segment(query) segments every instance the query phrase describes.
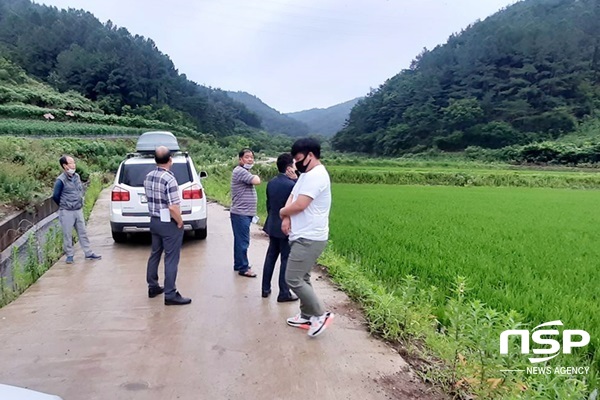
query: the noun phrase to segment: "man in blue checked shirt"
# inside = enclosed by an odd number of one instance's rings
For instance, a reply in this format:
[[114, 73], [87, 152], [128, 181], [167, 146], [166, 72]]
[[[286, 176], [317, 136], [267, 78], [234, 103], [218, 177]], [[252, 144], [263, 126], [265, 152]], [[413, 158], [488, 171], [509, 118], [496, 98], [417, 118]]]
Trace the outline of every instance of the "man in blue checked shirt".
[[[147, 272], [148, 294], [150, 298], [156, 297], [164, 292], [164, 305], [183, 305], [191, 303], [191, 299], [183, 297], [176, 289], [176, 280], [183, 237], [183, 222], [181, 214], [178, 184], [174, 175], [170, 170], [173, 162], [169, 148], [160, 145], [155, 151], [155, 161], [158, 167], [146, 176], [144, 186], [151, 218], [150, 225], [150, 231], [152, 235], [152, 250], [147, 265]], [[158, 285], [158, 268], [163, 250], [165, 254], [165, 271], [164, 288]]]

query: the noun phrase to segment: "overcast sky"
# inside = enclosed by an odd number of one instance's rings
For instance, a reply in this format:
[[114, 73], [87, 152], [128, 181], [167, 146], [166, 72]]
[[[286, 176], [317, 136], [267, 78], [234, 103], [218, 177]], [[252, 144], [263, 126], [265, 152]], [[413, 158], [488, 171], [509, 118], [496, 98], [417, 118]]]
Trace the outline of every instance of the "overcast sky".
[[227, 90], [245, 91], [257, 96], [270, 106], [282, 112], [298, 111], [316, 107], [323, 108], [364, 95], [409, 65], [411, 60], [425, 47], [429, 49], [446, 42], [450, 34], [457, 32], [478, 19], [483, 19], [516, 0], [231, 0], [80, 0], [38, 0], [37, 2], [62, 8], [81, 8], [92, 13], [103, 22], [110, 20], [118, 26], [127, 28], [129, 32], [151, 38], [162, 52], [170, 56], [179, 72], [198, 83]]

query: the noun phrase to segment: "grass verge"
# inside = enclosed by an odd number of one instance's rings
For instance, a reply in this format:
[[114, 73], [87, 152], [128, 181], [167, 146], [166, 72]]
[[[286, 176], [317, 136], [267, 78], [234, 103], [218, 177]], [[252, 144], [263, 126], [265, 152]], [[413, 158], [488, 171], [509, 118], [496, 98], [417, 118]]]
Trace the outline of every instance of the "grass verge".
[[[0, 276], [0, 308], [6, 305], [14, 300], [30, 286], [38, 280], [63, 254], [63, 237], [60, 225], [55, 221], [46, 233], [43, 241], [33, 233], [29, 234], [27, 243], [26, 256], [22, 258], [16, 247], [13, 246], [12, 257], [12, 263], [10, 271], [10, 276]], [[102, 174], [91, 174], [88, 188], [86, 191], [84, 202], [84, 215], [87, 220], [95, 203], [98, 198], [103, 186]], [[40, 242], [44, 243], [40, 247]]]

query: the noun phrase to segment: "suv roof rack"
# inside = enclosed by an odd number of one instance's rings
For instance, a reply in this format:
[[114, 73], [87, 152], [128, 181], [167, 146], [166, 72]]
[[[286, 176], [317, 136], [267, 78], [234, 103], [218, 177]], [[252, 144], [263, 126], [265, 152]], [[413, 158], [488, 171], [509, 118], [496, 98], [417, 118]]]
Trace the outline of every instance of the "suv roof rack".
[[153, 153], [158, 146], [166, 146], [171, 152], [178, 152], [180, 149], [177, 139], [171, 132], [165, 131], [153, 131], [149, 132], [145, 132], [138, 138], [136, 146], [136, 152], [141, 154], [146, 153]]
[[[138, 157], [142, 158], [142, 157], [146, 158], [150, 158], [154, 156], [154, 151], [150, 152], [135, 152], [127, 153], [126, 158], [127, 159], [133, 158], [134, 157]], [[189, 157], [189, 153], [186, 151], [174, 151], [171, 154], [173, 155], [171, 156], [182, 155], [186, 157]]]

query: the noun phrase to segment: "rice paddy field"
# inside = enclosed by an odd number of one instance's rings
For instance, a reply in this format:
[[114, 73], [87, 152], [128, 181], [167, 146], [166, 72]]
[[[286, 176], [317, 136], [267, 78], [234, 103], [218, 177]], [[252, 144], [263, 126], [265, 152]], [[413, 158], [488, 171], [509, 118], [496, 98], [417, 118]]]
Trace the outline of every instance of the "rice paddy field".
[[[598, 286], [600, 275], [600, 192], [597, 188], [600, 175], [592, 171], [553, 171], [485, 169], [466, 169], [466, 173], [482, 181], [488, 173], [503, 179], [487, 181], [482, 186], [447, 182], [440, 185], [367, 183], [380, 176], [404, 176], [411, 175], [461, 173], [461, 169], [435, 168], [362, 167], [356, 168], [335, 166], [330, 168], [333, 184], [333, 202], [330, 220], [330, 248], [355, 265], [366, 278], [394, 293], [407, 275], [415, 276], [421, 288], [436, 287], [436, 317], [444, 324], [449, 322], [444, 314], [444, 307], [458, 276], [467, 278], [467, 300], [477, 300], [502, 313], [517, 310], [528, 330], [547, 321], [562, 320], [565, 329], [582, 329], [590, 334], [592, 342], [586, 349], [592, 369], [597, 375], [600, 344], [600, 290]], [[264, 184], [259, 189], [259, 207], [264, 215]], [[365, 178], [353, 183], [358, 174], [364, 174]], [[549, 181], [551, 188], [542, 186]]]
[[[333, 185], [333, 202], [330, 225], [332, 245], [338, 253], [357, 263], [365, 274], [391, 290], [407, 275], [415, 275], [423, 286], [437, 286], [443, 301], [449, 287], [459, 275], [467, 278], [472, 296], [499, 310], [515, 309], [534, 324], [559, 319], [567, 326], [588, 331], [592, 337], [600, 337], [600, 307], [598, 281], [600, 277], [600, 190], [587, 190], [505, 187], [471, 187], [359, 184], [338, 184]], [[259, 207], [264, 210], [264, 185], [260, 191]]]
[[331, 241], [336, 251], [356, 262], [367, 276], [378, 281], [391, 290], [408, 274], [416, 276], [423, 285], [439, 287], [441, 296], [450, 294], [447, 290], [458, 275], [466, 277], [471, 296], [498, 310], [517, 310], [529, 321], [535, 324], [559, 319], [568, 327], [587, 330], [594, 338], [600, 334], [600, 304], [598, 300], [598, 264], [600, 260], [600, 215], [597, 211], [600, 200], [600, 191], [560, 189], [485, 187], [461, 187], [336, 184], [333, 189], [334, 203], [331, 216]]

